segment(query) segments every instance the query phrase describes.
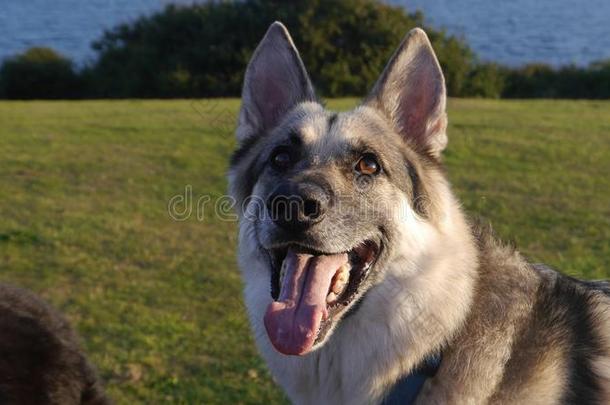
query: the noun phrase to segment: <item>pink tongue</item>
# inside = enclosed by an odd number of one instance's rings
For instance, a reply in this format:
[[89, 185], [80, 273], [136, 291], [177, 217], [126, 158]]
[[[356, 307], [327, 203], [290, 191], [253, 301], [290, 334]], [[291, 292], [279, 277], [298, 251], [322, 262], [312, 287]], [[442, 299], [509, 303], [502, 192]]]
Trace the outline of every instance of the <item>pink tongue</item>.
[[334, 274], [343, 264], [347, 263], [347, 254], [323, 255], [318, 256], [297, 252], [290, 248], [287, 253], [284, 263], [286, 272], [281, 286], [279, 299], [268, 306], [264, 319], [265, 326], [271, 342], [277, 351], [289, 355], [302, 355], [310, 351], [317, 336], [321, 321], [327, 317], [326, 297]]

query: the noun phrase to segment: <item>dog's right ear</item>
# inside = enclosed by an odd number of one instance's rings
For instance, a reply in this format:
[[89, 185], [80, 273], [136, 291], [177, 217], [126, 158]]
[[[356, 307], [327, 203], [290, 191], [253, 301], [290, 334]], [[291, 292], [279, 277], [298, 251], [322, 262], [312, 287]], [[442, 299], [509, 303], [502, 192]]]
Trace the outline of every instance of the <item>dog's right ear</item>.
[[285, 26], [279, 22], [274, 22], [269, 28], [254, 53], [246, 71], [242, 93], [242, 104], [239, 116], [237, 132], [237, 140], [241, 142], [251, 137], [272, 129], [286, 112], [300, 102], [315, 100], [315, 94], [307, 73], [296, 48]]

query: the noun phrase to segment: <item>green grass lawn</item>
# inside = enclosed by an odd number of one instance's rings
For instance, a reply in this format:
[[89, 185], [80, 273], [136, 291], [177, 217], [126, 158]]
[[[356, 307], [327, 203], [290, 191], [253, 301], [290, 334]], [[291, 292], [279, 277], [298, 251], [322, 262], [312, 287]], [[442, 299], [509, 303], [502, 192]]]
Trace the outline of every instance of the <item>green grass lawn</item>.
[[[107, 385], [109, 393], [120, 404], [145, 403], [274, 403], [286, 401], [270, 379], [250, 337], [241, 300], [241, 284], [235, 261], [236, 227], [228, 212], [222, 219], [213, 214], [215, 201], [225, 193], [227, 159], [234, 145], [232, 130], [239, 101], [235, 100], [176, 101], [0, 102], [0, 280], [30, 288], [64, 311], [82, 335], [85, 346]], [[467, 211], [489, 218], [502, 238], [514, 240], [523, 252], [534, 261], [544, 261], [570, 274], [590, 278], [610, 278], [610, 102], [450, 100], [450, 145], [446, 154], [449, 175]], [[193, 200], [206, 195], [212, 199], [185, 221], [171, 220], [167, 208], [170, 197], [183, 193], [187, 185], [192, 187]], [[330, 108], [344, 109], [354, 104], [353, 100], [329, 101]]]

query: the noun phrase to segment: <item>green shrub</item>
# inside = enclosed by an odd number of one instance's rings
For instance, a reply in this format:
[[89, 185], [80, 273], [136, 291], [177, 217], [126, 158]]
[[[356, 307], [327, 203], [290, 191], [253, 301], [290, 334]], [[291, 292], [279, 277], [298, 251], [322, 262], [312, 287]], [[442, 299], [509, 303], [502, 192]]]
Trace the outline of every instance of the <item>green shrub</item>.
[[462, 92], [464, 96], [489, 98], [500, 98], [504, 89], [506, 80], [507, 69], [500, 66], [494, 63], [481, 63], [474, 66], [469, 73], [463, 92]]
[[558, 96], [557, 89], [554, 85], [556, 73], [550, 66], [543, 64], [531, 64], [524, 67], [511, 70], [507, 76], [506, 85], [503, 94], [506, 97], [522, 97], [545, 98], [553, 98]]
[[46, 99], [73, 98], [82, 95], [82, 90], [80, 81], [74, 70], [72, 62], [52, 49], [39, 47], [34, 47], [12, 58], [7, 59], [0, 68], [0, 97], [14, 99]]
[[610, 98], [610, 59], [607, 60], [595, 62], [596, 63], [591, 64], [590, 68], [594, 73], [594, 77], [591, 79], [594, 84], [596, 97], [606, 99]]
[[[269, 25], [276, 20], [283, 21], [291, 32], [307, 67], [320, 93], [326, 96], [362, 95], [368, 91], [407, 31], [415, 26], [423, 26], [423, 16], [419, 13], [409, 14], [401, 7], [390, 6], [378, 1], [368, 0], [299, 0], [291, 2], [271, 0], [212, 2], [185, 6], [169, 5], [162, 12], [141, 18], [128, 25], [121, 25], [106, 33], [93, 47], [99, 52], [99, 59], [91, 72], [95, 79], [98, 96], [123, 97], [170, 97], [235, 96], [240, 93], [244, 70], [253, 51]], [[426, 27], [447, 76], [449, 94], [460, 95], [472, 63], [473, 54], [463, 41]]]
[[569, 98], [573, 99], [584, 98], [595, 99], [610, 98], [610, 60], [591, 63], [587, 68], [568, 66], [556, 69], [544, 64], [529, 65], [522, 68], [510, 70], [507, 75], [505, 87], [502, 96], [509, 98]]
[[424, 25], [423, 15], [419, 12], [410, 14], [402, 7], [392, 6], [378, 0], [296, 0], [291, 2], [276, 0], [226, 0], [201, 3], [187, 6], [169, 5], [162, 11], [116, 27], [106, 32], [93, 45], [99, 56], [96, 62], [76, 73], [71, 61], [48, 48], [33, 48], [4, 62], [0, 68], [0, 97], [18, 99], [49, 98], [123, 98], [224, 97], [239, 95], [245, 68], [256, 46], [271, 23], [276, 20], [284, 22], [290, 30], [307, 68], [319, 93], [325, 97], [360, 96], [367, 93], [407, 31], [418, 25], [426, 30], [434, 47], [445, 75], [449, 95], [457, 97], [516, 98], [610, 98], [610, 60], [593, 63], [586, 68], [570, 66], [557, 69], [543, 64], [533, 64], [518, 68], [508, 68], [492, 63], [481, 63], [462, 39]]

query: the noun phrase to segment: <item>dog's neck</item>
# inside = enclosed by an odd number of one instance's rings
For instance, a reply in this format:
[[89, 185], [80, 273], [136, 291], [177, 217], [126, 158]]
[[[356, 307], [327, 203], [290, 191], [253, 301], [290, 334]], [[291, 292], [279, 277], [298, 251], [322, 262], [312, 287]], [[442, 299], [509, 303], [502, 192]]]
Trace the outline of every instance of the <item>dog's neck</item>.
[[[371, 373], [376, 373], [379, 382], [371, 385], [370, 397], [379, 398], [401, 377], [409, 373], [426, 358], [439, 352], [461, 328], [471, 307], [477, 275], [478, 253], [469, 225], [457, 204], [453, 200], [444, 222], [427, 234], [428, 239], [417, 258], [406, 252], [385, 270], [385, 279], [375, 289], [371, 290], [363, 304], [363, 313], [372, 315], [368, 320], [369, 324], [360, 326], [361, 331], [384, 328], [385, 339], [389, 340], [389, 350], [385, 343], [370, 349], [375, 353], [375, 366], [367, 366]], [[370, 342], [379, 341], [379, 337], [371, 336]], [[347, 339], [357, 331], [343, 334]], [[408, 245], [404, 249], [414, 248]]]

